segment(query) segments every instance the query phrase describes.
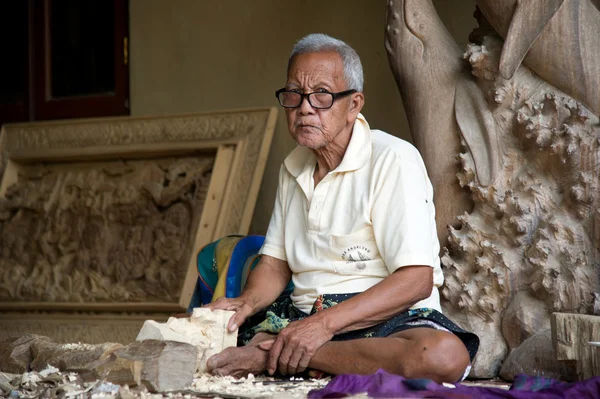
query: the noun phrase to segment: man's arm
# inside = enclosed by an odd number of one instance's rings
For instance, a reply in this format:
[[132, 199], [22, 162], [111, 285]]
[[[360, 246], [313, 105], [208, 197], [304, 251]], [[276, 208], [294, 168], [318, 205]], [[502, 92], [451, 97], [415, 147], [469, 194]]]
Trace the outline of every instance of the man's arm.
[[429, 266], [407, 266], [399, 269], [379, 283], [365, 291], [332, 307], [319, 312], [326, 329], [334, 335], [346, 332], [370, 327], [385, 321], [407, 310], [416, 303], [430, 296], [433, 288], [433, 268]]
[[255, 313], [263, 309], [271, 304], [279, 297], [290, 281], [292, 274], [287, 262], [267, 255], [262, 255], [258, 264], [255, 268], [249, 275], [247, 284], [240, 298], [246, 298], [254, 304]]
[[267, 255], [262, 255], [257, 265], [249, 275], [247, 284], [242, 294], [237, 298], [220, 298], [213, 303], [206, 306], [212, 310], [218, 309], [231, 310], [236, 312], [230, 319], [228, 327], [230, 331], [236, 330], [247, 318], [268, 306], [279, 297], [289, 282], [292, 274], [287, 262]]

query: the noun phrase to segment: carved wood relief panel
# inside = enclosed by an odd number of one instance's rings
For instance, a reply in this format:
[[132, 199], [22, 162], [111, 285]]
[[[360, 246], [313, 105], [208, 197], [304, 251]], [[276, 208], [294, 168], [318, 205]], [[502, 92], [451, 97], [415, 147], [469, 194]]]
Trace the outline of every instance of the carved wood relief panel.
[[271, 108], [202, 114], [145, 118], [116, 118], [7, 125], [3, 128], [0, 144], [0, 310], [169, 311], [180, 311], [189, 303], [197, 277], [195, 256], [200, 248], [224, 234], [247, 234], [275, 123], [276, 110]]

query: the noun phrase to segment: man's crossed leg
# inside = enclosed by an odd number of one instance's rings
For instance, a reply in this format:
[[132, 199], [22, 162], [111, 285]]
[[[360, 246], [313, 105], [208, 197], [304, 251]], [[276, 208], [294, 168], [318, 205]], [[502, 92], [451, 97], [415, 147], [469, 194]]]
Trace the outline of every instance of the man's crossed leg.
[[[371, 374], [380, 369], [408, 378], [427, 378], [439, 382], [455, 382], [461, 379], [470, 363], [469, 353], [461, 340], [452, 333], [431, 328], [416, 327], [398, 332], [383, 338], [363, 338], [341, 341], [329, 341], [319, 348], [308, 364], [309, 368], [332, 374]], [[249, 373], [259, 374], [268, 370], [269, 353], [268, 349], [275, 338], [273, 334], [259, 333], [246, 346], [227, 349], [209, 359], [208, 368], [213, 374], [228, 375], [239, 377], [245, 376]], [[277, 369], [282, 374], [294, 374], [299, 366], [293, 354], [288, 358], [280, 357]]]

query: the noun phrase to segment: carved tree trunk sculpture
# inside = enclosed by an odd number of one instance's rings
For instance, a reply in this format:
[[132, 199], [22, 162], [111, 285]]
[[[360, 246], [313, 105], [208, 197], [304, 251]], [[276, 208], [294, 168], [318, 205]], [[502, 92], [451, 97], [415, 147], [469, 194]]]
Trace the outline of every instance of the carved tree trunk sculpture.
[[[460, 224], [461, 228], [450, 228], [448, 244], [443, 250], [442, 262], [445, 268], [446, 283], [442, 291], [445, 311], [460, 324], [478, 334], [483, 341], [471, 375], [478, 377], [494, 377], [509, 352], [535, 341], [526, 339], [547, 329], [550, 312], [598, 313], [600, 254], [600, 128], [594, 99], [589, 97], [595, 89], [569, 87], [575, 82], [555, 76], [559, 72], [547, 66], [545, 81], [520, 64], [520, 56], [507, 53], [507, 44], [497, 35], [486, 36], [482, 43], [470, 45], [464, 57], [470, 63], [472, 77], [458, 73], [448, 75], [448, 70], [457, 71], [462, 57], [450, 60], [451, 56], [435, 57], [448, 49], [448, 36], [436, 16], [430, 1], [390, 1], [386, 42], [392, 67], [401, 91], [417, 147], [423, 153], [441, 209], [438, 224]], [[536, 42], [532, 45], [509, 44], [509, 50], [543, 46], [525, 56], [525, 64], [534, 67], [553, 60], [549, 53], [572, 54], [582, 68], [582, 82], [597, 81], [600, 77], [595, 61], [600, 47], [560, 49], [558, 43]], [[548, 2], [531, 23], [537, 21], [540, 39], [548, 34], [544, 27], [562, 23], [588, 6]], [[468, 188], [473, 206], [469, 213], [457, 212], [452, 215], [446, 202], [465, 204], [464, 197], [448, 195], [449, 184]], [[587, 38], [592, 31], [600, 38], [597, 22], [573, 32], [564, 30], [566, 44], [577, 45], [573, 38]], [[446, 163], [445, 170], [427, 154], [443, 153], [446, 160], [458, 155], [461, 162], [460, 170]], [[491, 26], [511, 26], [511, 18], [521, 18], [517, 7], [514, 15], [497, 12]], [[510, 2], [477, 0], [490, 9], [500, 10]], [[556, 89], [555, 80], [576, 99]], [[461, 141], [463, 153], [456, 151], [456, 141]], [[442, 72], [441, 85], [436, 79], [437, 70]], [[537, 364], [537, 372], [543, 372], [545, 365]], [[527, 32], [522, 40], [529, 40], [533, 34]], [[573, 22], [587, 23], [587, 16]], [[440, 138], [438, 131], [451, 132]], [[454, 96], [448, 94], [453, 81]], [[432, 111], [440, 108], [442, 118]], [[599, 12], [593, 5], [587, 12]], [[594, 108], [586, 109], [582, 103]]]
[[458, 167], [456, 156], [460, 149], [460, 139], [454, 113], [454, 101], [456, 82], [459, 76], [468, 76], [461, 60], [461, 51], [439, 19], [431, 1], [406, 1], [391, 0], [390, 4], [385, 45], [388, 52], [388, 57], [402, 97], [413, 139], [421, 153], [428, 168], [429, 175], [436, 192], [435, 199], [437, 228], [441, 246], [445, 245], [448, 234], [447, 226], [453, 222], [456, 216], [472, 208], [467, 191], [458, 186], [455, 171]]

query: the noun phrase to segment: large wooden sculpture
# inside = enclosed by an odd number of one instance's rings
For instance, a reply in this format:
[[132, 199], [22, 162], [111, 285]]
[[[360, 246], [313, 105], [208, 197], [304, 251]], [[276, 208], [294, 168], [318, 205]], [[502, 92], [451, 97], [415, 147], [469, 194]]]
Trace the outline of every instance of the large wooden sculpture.
[[[510, 354], [540, 350], [541, 339], [527, 339], [548, 333], [551, 312], [599, 313], [600, 227], [600, 129], [597, 121], [600, 110], [600, 47], [596, 42], [600, 36], [600, 13], [597, 2], [478, 0], [480, 23], [464, 56], [441, 22], [430, 0], [394, 0], [389, 2], [386, 43], [390, 62], [402, 96], [415, 144], [422, 153], [435, 188], [438, 231], [442, 244], [446, 281], [443, 291], [445, 311], [453, 318], [480, 335], [482, 344], [471, 375], [481, 377], [496, 376]], [[553, 369], [548, 372], [565, 375], [564, 370]], [[547, 364], [535, 367], [553, 368]]]

